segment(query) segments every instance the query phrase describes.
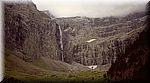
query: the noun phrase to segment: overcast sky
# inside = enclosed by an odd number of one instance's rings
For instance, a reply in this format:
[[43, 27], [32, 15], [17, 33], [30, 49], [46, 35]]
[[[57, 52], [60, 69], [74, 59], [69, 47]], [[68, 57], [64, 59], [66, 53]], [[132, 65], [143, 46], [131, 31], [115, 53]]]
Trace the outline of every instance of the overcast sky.
[[[145, 7], [146, 3], [150, 0], [30, 0], [32, 1], [36, 4], [37, 8], [42, 11], [43, 10], [49, 10], [51, 14], [52, 14], [57, 17], [66, 17], [81, 16], [94, 17], [98, 17], [115, 16], [123, 16], [133, 12], [144, 11], [145, 9]], [[29, 0], [2, 0], [5, 1], [31, 1]]]
[[48, 10], [54, 15], [57, 17], [64, 17], [81, 16], [94, 17], [98, 17], [115, 16], [120, 16], [124, 15], [137, 11], [141, 11], [145, 9], [144, 7], [149, 0], [32, 0], [37, 6], [39, 10]]

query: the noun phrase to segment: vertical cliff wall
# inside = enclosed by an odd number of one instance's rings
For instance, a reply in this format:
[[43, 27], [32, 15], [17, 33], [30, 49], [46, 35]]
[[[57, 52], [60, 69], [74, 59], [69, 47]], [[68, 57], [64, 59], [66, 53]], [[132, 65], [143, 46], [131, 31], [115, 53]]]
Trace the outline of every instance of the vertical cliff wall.
[[111, 64], [111, 63], [115, 62], [116, 58], [116, 55], [125, 53], [125, 46], [129, 45], [127, 44], [132, 44], [143, 30], [144, 28], [145, 14], [142, 12], [138, 13], [136, 13], [130, 14], [124, 17], [113, 17], [97, 18], [79, 17], [57, 18], [57, 20], [56, 20], [60, 25], [62, 29], [63, 35], [64, 52], [64, 56], [66, 60], [72, 60], [76, 62], [80, 63], [87, 66], [88, 65], [98, 65], [99, 67], [103, 65]]
[[49, 57], [53, 59], [59, 59], [61, 58], [60, 53], [61, 52], [58, 43], [60, 41], [56, 40], [60, 38], [57, 38], [56, 34], [58, 31], [57, 29], [58, 25], [55, 21], [51, 19], [52, 18], [43, 12], [38, 10], [35, 5], [31, 2], [26, 2], [24, 3], [4, 3], [4, 23], [5, 41], [5, 48], [13, 50], [16, 54], [17, 56], [25, 60], [26, 61], [31, 61], [41, 56], [45, 56]]

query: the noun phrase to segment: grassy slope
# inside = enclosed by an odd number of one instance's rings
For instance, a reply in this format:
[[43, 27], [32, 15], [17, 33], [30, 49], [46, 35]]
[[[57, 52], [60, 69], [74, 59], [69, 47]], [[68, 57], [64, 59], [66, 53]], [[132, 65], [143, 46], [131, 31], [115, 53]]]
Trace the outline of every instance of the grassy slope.
[[[85, 81], [91, 81], [89, 80], [96, 81], [103, 81], [105, 80], [103, 76], [104, 73], [99, 71], [86, 70], [77, 72], [68, 70], [71, 69], [78, 69], [76, 68], [83, 69], [87, 69], [83, 67], [79, 67], [79, 65], [75, 67], [69, 64], [61, 62], [62, 61], [57, 61], [49, 59], [45, 57], [43, 57], [39, 59], [38, 58], [35, 62], [31, 63], [26, 62], [21, 59], [17, 57], [11, 52], [8, 52], [8, 50], [5, 54], [5, 77], [7, 78], [12, 77], [17, 79], [26, 81], [31, 80], [36, 80], [53, 81]], [[78, 65], [74, 63], [73, 65]]]
[[70, 72], [75, 71], [73, 72], [77, 71], [90, 70], [89, 68], [82, 65], [78, 63], [74, 62], [71, 64], [66, 63], [61, 61], [57, 61], [46, 57], [42, 57], [38, 59], [31, 63], [34, 65], [44, 69], [49, 70], [61, 72]]
[[44, 69], [49, 70], [61, 72], [65, 72], [69, 71], [70, 67], [72, 67], [72, 66], [66, 63], [59, 61], [53, 60], [49, 58], [45, 57], [42, 57], [38, 59], [31, 63], [34, 65]]

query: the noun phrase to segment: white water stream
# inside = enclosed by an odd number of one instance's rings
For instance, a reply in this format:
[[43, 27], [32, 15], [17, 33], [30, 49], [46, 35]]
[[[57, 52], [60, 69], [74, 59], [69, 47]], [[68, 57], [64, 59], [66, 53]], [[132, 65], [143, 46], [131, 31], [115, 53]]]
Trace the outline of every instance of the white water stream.
[[60, 38], [61, 51], [62, 62], [63, 61], [64, 61], [63, 48], [62, 35], [62, 31], [59, 25]]

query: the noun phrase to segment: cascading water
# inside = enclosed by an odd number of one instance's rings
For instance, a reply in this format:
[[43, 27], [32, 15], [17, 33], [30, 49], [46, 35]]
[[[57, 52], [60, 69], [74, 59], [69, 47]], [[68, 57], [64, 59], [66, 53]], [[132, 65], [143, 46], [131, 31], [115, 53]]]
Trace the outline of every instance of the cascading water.
[[60, 42], [61, 54], [61, 58], [63, 62], [64, 60], [63, 50], [63, 46], [62, 37], [63, 39], [62, 35], [62, 31], [59, 25], [60, 38]]

